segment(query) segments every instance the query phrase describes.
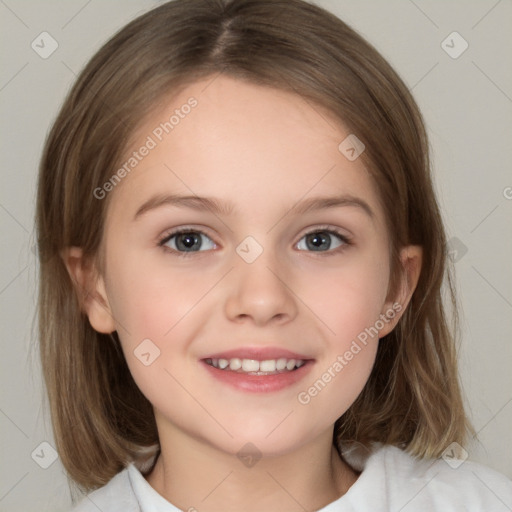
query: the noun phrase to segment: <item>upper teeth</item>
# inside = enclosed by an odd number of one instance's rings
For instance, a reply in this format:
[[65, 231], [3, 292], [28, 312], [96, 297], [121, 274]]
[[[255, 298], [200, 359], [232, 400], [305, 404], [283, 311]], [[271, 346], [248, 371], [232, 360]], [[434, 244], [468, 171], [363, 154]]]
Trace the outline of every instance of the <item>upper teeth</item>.
[[252, 359], [242, 359], [238, 358], [226, 359], [212, 359], [210, 358], [205, 361], [215, 367], [223, 370], [225, 369], [234, 371], [253, 372], [265, 372], [286, 371], [290, 371], [300, 367], [304, 364], [304, 360], [282, 358], [275, 360], [268, 360], [260, 361]]

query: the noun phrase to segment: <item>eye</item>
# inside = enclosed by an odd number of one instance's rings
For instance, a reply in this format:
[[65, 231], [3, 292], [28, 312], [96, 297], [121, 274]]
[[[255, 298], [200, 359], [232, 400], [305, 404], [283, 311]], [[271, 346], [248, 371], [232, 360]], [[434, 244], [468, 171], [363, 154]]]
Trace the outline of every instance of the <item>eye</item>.
[[315, 252], [338, 252], [344, 249], [351, 244], [350, 239], [336, 230], [330, 229], [318, 229], [308, 233], [301, 239], [297, 245], [297, 249]]
[[[174, 252], [185, 253], [179, 255], [184, 255], [187, 253], [200, 252], [213, 249], [217, 246], [215, 244], [203, 231], [188, 229], [188, 228], [175, 231], [167, 235], [159, 242], [159, 246], [166, 248]], [[207, 242], [203, 242], [205, 238]]]

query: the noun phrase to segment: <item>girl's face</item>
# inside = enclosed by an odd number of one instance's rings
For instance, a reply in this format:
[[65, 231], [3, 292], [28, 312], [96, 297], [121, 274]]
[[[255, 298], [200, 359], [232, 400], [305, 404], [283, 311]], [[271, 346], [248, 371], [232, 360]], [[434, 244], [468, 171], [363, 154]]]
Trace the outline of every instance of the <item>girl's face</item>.
[[390, 332], [398, 319], [400, 306], [386, 301], [389, 282], [388, 238], [377, 193], [359, 157], [352, 161], [338, 147], [350, 134], [324, 112], [298, 96], [236, 80], [221, 75], [185, 88], [164, 107], [154, 112], [137, 132], [135, 142], [126, 157], [126, 172], [112, 188], [103, 241], [105, 268], [96, 290], [105, 297], [107, 312], [97, 303], [88, 311], [92, 326], [102, 332], [118, 331], [125, 356], [136, 383], [154, 407], [160, 434], [174, 432], [190, 436], [233, 454], [250, 441], [261, 453], [285, 453], [332, 430], [335, 420], [347, 410], [364, 387], [374, 363], [379, 337]]

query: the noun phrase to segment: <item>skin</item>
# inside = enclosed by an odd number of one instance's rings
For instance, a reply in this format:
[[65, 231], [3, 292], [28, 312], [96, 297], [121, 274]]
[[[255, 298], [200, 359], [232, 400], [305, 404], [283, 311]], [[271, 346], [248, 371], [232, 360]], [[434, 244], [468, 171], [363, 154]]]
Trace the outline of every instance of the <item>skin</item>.
[[[401, 258], [410, 280], [403, 281], [400, 296], [386, 301], [390, 281], [389, 240], [377, 192], [360, 159], [350, 162], [337, 148], [349, 132], [325, 112], [296, 95], [239, 81], [223, 75], [190, 85], [150, 115], [134, 134], [133, 150], [141, 146], [154, 129], [193, 95], [199, 103], [111, 193], [101, 251], [105, 264], [100, 274], [83, 259], [79, 248], [69, 248], [64, 257], [71, 275], [92, 294], [83, 303], [91, 324], [99, 332], [118, 331], [125, 356], [136, 383], [154, 406], [162, 453], [147, 480], [164, 498], [183, 510], [193, 507], [201, 511], [286, 511], [317, 510], [342, 496], [359, 476], [332, 447], [333, 423], [350, 407], [366, 383], [375, 359], [378, 341], [376, 336], [305, 406], [296, 397], [311, 386], [347, 350], [357, 335], [369, 327], [397, 301], [403, 309], [378, 332], [381, 338], [394, 328], [416, 285], [421, 266], [421, 248], [413, 246], [403, 248]], [[316, 362], [304, 380], [275, 393], [249, 393], [233, 389], [211, 377], [199, 361], [210, 354], [242, 346], [276, 346], [309, 355]], [[235, 210], [229, 216], [169, 204], [149, 210], [134, 220], [135, 213], [148, 198], [159, 193], [206, 196], [232, 202]], [[203, 250], [182, 258], [158, 245], [159, 240], [179, 226], [204, 230]], [[344, 206], [297, 214], [291, 209], [299, 200], [346, 193], [364, 200], [373, 211], [373, 219], [357, 206]], [[345, 245], [343, 251], [313, 251], [306, 243], [305, 234], [327, 226], [351, 238], [352, 245]], [[254, 238], [264, 251], [253, 263], [246, 263], [235, 250], [248, 235]], [[146, 367], [133, 353], [143, 339], [149, 339], [160, 349], [160, 356]], [[253, 467], [246, 467], [235, 454], [250, 441], [263, 456]], [[332, 247], [343, 245], [333, 234]]]

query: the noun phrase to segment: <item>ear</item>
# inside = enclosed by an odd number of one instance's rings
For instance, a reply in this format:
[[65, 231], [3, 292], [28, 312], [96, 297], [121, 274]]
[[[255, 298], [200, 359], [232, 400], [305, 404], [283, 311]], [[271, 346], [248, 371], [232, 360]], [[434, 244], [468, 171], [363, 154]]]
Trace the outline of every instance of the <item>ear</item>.
[[381, 317], [385, 316], [388, 320], [379, 332], [379, 338], [384, 337], [392, 331], [405, 311], [416, 288], [421, 271], [422, 263], [422, 247], [410, 245], [402, 248], [400, 252], [400, 258], [402, 267], [402, 271], [399, 277], [400, 281], [398, 288], [398, 295], [385, 303], [381, 312]]
[[97, 270], [95, 265], [91, 260], [84, 257], [82, 248], [77, 247], [68, 247], [61, 252], [61, 256], [73, 283], [78, 297], [81, 309], [87, 314], [90, 324], [96, 331], [107, 334], [116, 330], [115, 322], [111, 310], [105, 288], [104, 280]]

